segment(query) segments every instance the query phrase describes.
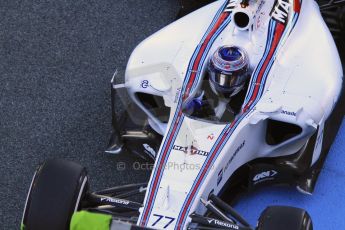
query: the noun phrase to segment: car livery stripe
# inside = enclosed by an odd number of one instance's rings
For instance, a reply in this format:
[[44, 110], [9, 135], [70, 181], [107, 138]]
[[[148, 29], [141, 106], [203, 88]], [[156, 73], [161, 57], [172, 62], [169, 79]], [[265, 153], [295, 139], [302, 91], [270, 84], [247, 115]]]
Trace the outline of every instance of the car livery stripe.
[[201, 76], [202, 68], [204, 67], [204, 63], [209, 53], [209, 51], [213, 45], [214, 41], [218, 38], [219, 35], [231, 21], [230, 13], [228, 10], [228, 12], [223, 14], [225, 17], [226, 15], [226, 20], [221, 26], [218, 30], [212, 37], [208, 36], [206, 38], [203, 42], [202, 44], [203, 46], [207, 45], [206, 46], [205, 50], [207, 50], [207, 52], [203, 52], [200, 63], [199, 63], [197, 72], [191, 72], [195, 74], [196, 74], [197, 78], [192, 85], [191, 90], [192, 92], [197, 85], [200, 81], [199, 81]]
[[[174, 135], [171, 142], [169, 141], [167, 145], [169, 147], [165, 149], [164, 154], [164, 159], [161, 160], [159, 165], [158, 167], [158, 171], [156, 177], [158, 177], [156, 181], [158, 181], [158, 183], [156, 184], [154, 183], [153, 185], [156, 189], [152, 201], [154, 201], [156, 197], [158, 186], [157, 186], [160, 182], [161, 178], [163, 174], [160, 172], [162, 172], [162, 168], [165, 167], [166, 163], [168, 159], [173, 146], [172, 143], [174, 143], [177, 135], [178, 133], [178, 131], [174, 130], [173, 131]], [[179, 116], [181, 123], [179, 124], [179, 128], [182, 124], [182, 120], [184, 119], [184, 115], [182, 114], [182, 101], [184, 100], [181, 100], [180, 105], [177, 109], [178, 112], [179, 110]], [[218, 33], [213, 36], [217, 37], [219, 35]], [[151, 213], [151, 209], [150, 212], [148, 215], [148, 217], [149, 217]], [[214, 40], [212, 37], [211, 41]], [[194, 73], [197, 71], [193, 71]], [[185, 96], [187, 94], [186, 92]], [[175, 122], [178, 123], [178, 121]], [[178, 130], [180, 128], [176, 129]], [[230, 18], [229, 16], [228, 18]], [[223, 20], [222, 18], [221, 20]], [[201, 50], [203, 50], [202, 48]], [[197, 74], [196, 76], [198, 76]], [[158, 176], [159, 174], [159, 178]]]
[[[191, 89], [197, 76], [200, 76], [199, 71], [199, 66], [202, 66], [201, 61], [206, 50], [210, 51], [205, 48], [209, 48], [212, 47], [208, 45], [211, 40], [215, 41], [214, 40], [213, 37], [220, 28], [220, 26], [222, 30], [225, 26], [222, 27], [221, 27], [225, 21], [226, 22], [226, 19], [230, 19], [229, 15], [231, 14], [227, 12], [223, 12], [225, 13], [222, 13], [218, 21], [215, 26], [210, 32], [203, 43], [202, 44], [201, 48], [197, 57], [194, 63], [191, 74], [191, 79], [188, 83], [185, 92], [183, 96], [183, 100], [185, 100], [189, 95], [191, 91]], [[229, 23], [224, 23], [227, 25]], [[230, 20], [227, 21], [230, 22]]]
[[[227, 136], [231, 137], [230, 136], [230, 131], [234, 131], [233, 127], [235, 127], [240, 123], [241, 119], [237, 119], [232, 123], [224, 128], [221, 134], [218, 138], [211, 150], [208, 158], [203, 165], [203, 166], [198, 175], [192, 187], [192, 189], [187, 196], [182, 209], [177, 220], [177, 224], [174, 229], [182, 229], [180, 228], [184, 225], [186, 218], [186, 214], [190, 212], [189, 211], [191, 207], [191, 205], [194, 200], [198, 190], [205, 176], [205, 175], [208, 171], [210, 165], [212, 165], [213, 159], [216, 159], [215, 155], [216, 156], [221, 151], [217, 151], [226, 143]], [[274, 37], [269, 34], [275, 30], [269, 30], [268, 38]], [[266, 48], [270, 48], [269, 46]]]
[[[281, 36], [285, 39], [281, 39], [279, 46], [284, 43], [287, 37], [290, 37], [286, 34], [290, 35], [296, 25], [297, 20], [299, 16], [299, 13], [295, 11], [295, 13], [293, 17], [292, 21], [289, 25], [289, 29], [285, 29], [284, 34]], [[274, 63], [275, 59], [271, 59], [269, 63], [268, 68], [266, 68], [264, 76], [267, 77], [270, 70]], [[260, 87], [259, 95], [261, 95], [263, 90], [264, 90], [266, 84], [266, 80], [264, 80], [262, 84], [263, 84], [263, 87]], [[276, 54], [278, 50], [276, 50], [273, 56], [276, 56]], [[256, 101], [257, 100], [258, 100], [262, 97], [257, 97]]]
[[[270, 46], [273, 36], [274, 32], [274, 28], [272, 25], [272, 23], [269, 24], [268, 34], [268, 38], [266, 43], [267, 43], [266, 47], [267, 51], [265, 52], [264, 57], [266, 57], [266, 53], [268, 53], [270, 49], [269, 50]], [[212, 153], [214, 152], [215, 148], [218, 144], [218, 143], [222, 142], [226, 143], [222, 140], [224, 139], [223, 137], [228, 134], [227, 130], [228, 132], [227, 126], [221, 133], [215, 143], [213, 147], [210, 151]], [[192, 188], [196, 186], [198, 181], [199, 181], [200, 175], [201, 174], [199, 174], [192, 187]], [[181, 218], [182, 212], [180, 212], [177, 222]], [[188, 202], [187, 198], [184, 203], [183, 207], [187, 205], [187, 200]], [[203, 165], [201, 172], [207, 166]], [[177, 229], [178, 229], [178, 225], [174, 228]], [[235, 126], [236, 121], [233, 125]]]
[[[274, 28], [272, 25], [272, 23], [269, 24], [268, 34], [268, 38], [266, 42], [266, 49], [267, 49], [263, 56], [264, 57], [268, 56], [266, 55], [269, 51], [270, 50], [270, 46], [273, 36], [274, 32]], [[210, 151], [210, 153], [213, 153], [215, 149], [215, 148], [220, 142], [224, 142], [223, 139], [225, 138], [222, 138], [230, 132], [227, 132], [228, 128], [227, 126], [226, 128], [224, 128], [220, 135], [218, 137], [214, 145]], [[200, 173], [192, 186], [192, 188], [194, 188], [199, 180], [200, 176]], [[184, 208], [187, 204], [187, 201], [189, 200], [186, 199], [183, 206]], [[181, 218], [182, 212], [180, 212], [177, 222]], [[201, 171], [206, 167], [204, 164], [201, 170]], [[174, 228], [177, 229], [178, 229], [178, 225]], [[235, 125], [236, 121], [233, 125], [234, 127]], [[206, 160], [205, 162], [207, 162]], [[260, 66], [260, 63], [259, 64]]]
[[[261, 69], [264, 62], [265, 61], [270, 50], [271, 45], [274, 32], [274, 28], [271, 24], [271, 22], [270, 21], [268, 32], [269, 34], [266, 42], [265, 51], [263, 56], [259, 63], [254, 71], [253, 76], [252, 74], [250, 85], [250, 89], [249, 89], [247, 94], [250, 95], [252, 94], [255, 87], [251, 87], [253, 86], [252, 82], [254, 82], [257, 80], [257, 76], [258, 74], [257, 69]], [[246, 95], [246, 98], [244, 102], [244, 104], [247, 104], [248, 100], [247, 102], [248, 97]]]
[[[197, 178], [192, 187], [192, 190], [189, 192], [179, 215], [175, 229], [179, 230], [184, 226], [187, 216], [201, 185], [209, 172], [211, 164], [212, 166], [217, 158], [217, 157], [232, 134], [244, 118], [251, 110], [256, 104], [263, 94], [263, 90], [267, 77], [275, 59], [278, 50], [281, 45], [285, 40], [285, 36], [290, 34], [292, 29], [294, 28], [299, 16], [301, 2], [298, 0], [299, 7], [294, 7], [294, 13], [292, 22], [293, 24], [290, 28], [290, 25], [285, 25], [272, 19], [270, 21], [270, 26], [273, 26], [274, 30], [274, 33], [269, 50], [267, 57], [263, 57], [264, 61], [262, 67], [257, 69], [255, 71], [258, 76], [257, 80], [252, 81], [251, 85], [254, 86], [253, 94], [247, 95], [249, 98], [248, 103], [243, 106], [242, 111], [242, 115], [237, 119], [229, 125], [226, 126], [222, 133], [223, 135], [218, 138], [217, 141], [211, 150], [209, 155], [198, 175]], [[296, 4], [296, 0], [294, 0], [294, 4]], [[269, 28], [269, 34], [271, 31]]]
[[152, 206], [154, 202], [162, 175], [162, 170], [165, 165], [169, 155], [179, 129], [181, 127], [184, 117], [182, 113], [182, 106], [183, 98], [188, 96], [195, 80], [199, 77], [194, 70], [198, 70], [200, 65], [199, 64], [202, 60], [203, 55], [205, 52], [209, 52], [208, 43], [209, 43], [215, 40], [214, 36], [218, 36], [221, 31], [225, 28], [224, 24], [228, 24], [230, 22], [229, 17], [230, 13], [224, 11], [228, 1], [225, 1], [223, 5], [217, 14], [202, 40], [200, 46], [199, 44], [189, 64], [187, 75], [184, 82], [183, 87], [180, 94], [179, 100], [176, 111], [167, 136], [163, 145], [161, 153], [154, 169], [153, 179], [150, 184], [149, 191], [141, 218], [139, 222], [141, 226], [146, 226], [149, 218], [151, 214]]
[[[189, 63], [188, 68], [187, 74], [184, 81], [181, 92], [184, 92], [184, 90], [186, 86], [189, 81], [191, 73], [189, 70], [192, 69], [192, 66], [195, 61], [196, 57], [200, 51], [201, 45], [205, 40], [207, 35], [211, 31], [218, 19], [220, 14], [222, 13], [222, 12], [221, 8], [217, 13], [208, 29], [207, 30], [201, 41], [197, 47]], [[176, 109], [177, 112], [175, 112], [174, 117], [172, 123], [173, 125], [175, 121], [176, 123], [176, 120], [179, 114], [178, 111], [180, 110]], [[168, 132], [167, 137], [170, 136], [173, 130], [171, 127]], [[177, 108], [179, 108], [181, 104], [181, 100], [179, 100], [178, 103]], [[165, 142], [162, 148], [163, 150], [166, 146], [167, 142]], [[160, 162], [159, 158], [157, 162]], [[179, 97], [180, 98], [181, 94]]]
[[[301, 1], [299, 0], [294, 0], [294, 4], [293, 9], [295, 13], [292, 20], [292, 23], [289, 24], [290, 27], [292, 24], [292, 28], [290, 30], [286, 30], [283, 36], [284, 38], [289, 37], [285, 35], [286, 31], [292, 32], [296, 24], [297, 20], [298, 19], [301, 7]], [[268, 48], [267, 50], [267, 46], [271, 47], [271, 40], [269, 37], [266, 44], [265, 52], [263, 57], [256, 68], [257, 69], [261, 69], [264, 61], [266, 60], [269, 50]], [[253, 82], [257, 80], [258, 72], [255, 70], [251, 80], [251, 82]], [[248, 91], [248, 95], [250, 95], [252, 94], [255, 87], [255, 85], [250, 84], [251, 86], [250, 90]], [[250, 98], [246, 98], [246, 99], [244, 102], [244, 104], [248, 104], [247, 103]], [[274, 27], [271, 27], [271, 29], [274, 29]]]
[[[248, 107], [243, 109], [247, 109], [250, 104], [256, 102], [251, 100], [253, 99], [253, 98], [256, 93], [255, 90], [259, 90], [259, 95], [261, 95], [266, 83], [266, 79], [273, 65], [275, 60], [275, 58], [271, 58], [267, 64], [267, 56], [264, 61], [263, 65], [267, 65], [264, 72], [263, 76], [265, 79], [264, 81], [261, 81], [262, 87], [257, 87], [259, 83], [253, 84], [251, 85], [251, 89], [250, 94], [251, 92], [252, 97], [247, 97], [245, 105], [246, 103]], [[284, 34], [281, 36], [282, 38], [277, 46], [280, 46], [285, 41], [288, 36], [286, 35], [290, 35], [297, 23], [297, 22], [299, 15], [301, 2], [298, 0], [299, 4], [299, 7], [294, 7], [294, 14], [291, 23], [290, 23], [286, 26], [281, 23], [274, 21], [275, 24], [279, 23], [278, 24], [279, 29], [276, 28], [276, 30], [283, 30]], [[277, 48], [273, 54], [269, 53], [268, 52], [268, 56], [272, 56], [275, 57], [277, 52]], [[255, 77], [256, 77], [262, 73], [260, 72], [254, 71], [256, 72]], [[262, 97], [256, 97], [255, 95], [256, 101], [260, 99]], [[255, 82], [258, 82], [257, 78], [255, 78]], [[296, 4], [296, 0], [294, 0], [294, 4]], [[295, 9], [299, 9], [296, 12]], [[253, 92], [254, 90], [254, 95], [252, 94]], [[248, 103], [248, 100], [250, 102], [252, 103]]]
[[299, 14], [301, 9], [301, 5], [302, 1], [300, 0], [294, 0], [294, 12], [298, 14]]
[[[200, 49], [201, 45], [201, 44], [205, 39], [207, 35], [211, 30], [217, 21], [221, 12], [223, 11], [219, 10], [213, 20], [207, 31], [201, 41], [202, 41], [197, 47], [190, 61], [188, 66], [188, 70], [192, 68], [192, 64], [193, 64]], [[180, 114], [178, 109], [177, 109], [175, 110], [178, 112], [175, 112], [174, 117], [171, 124], [177, 124], [181, 121], [182, 122], [181, 118], [181, 114]], [[181, 92], [183, 92], [190, 78], [190, 71], [188, 71], [183, 84]], [[171, 125], [169, 130], [166, 136], [165, 140], [167, 140], [170, 135], [175, 131], [172, 125]], [[162, 149], [166, 148], [168, 141], [165, 141], [162, 147]], [[157, 160], [157, 162], [161, 162], [162, 155], [159, 155], [159, 157]], [[177, 108], [179, 108], [181, 105], [181, 100], [179, 100], [177, 106]], [[179, 97], [180, 98], [181, 94]]]

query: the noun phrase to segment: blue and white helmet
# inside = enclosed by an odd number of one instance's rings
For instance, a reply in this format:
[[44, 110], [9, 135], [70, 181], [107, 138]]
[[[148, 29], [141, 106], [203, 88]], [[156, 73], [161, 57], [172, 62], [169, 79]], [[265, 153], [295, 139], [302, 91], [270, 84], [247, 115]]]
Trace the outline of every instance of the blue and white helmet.
[[208, 70], [209, 74], [209, 79], [212, 90], [216, 93], [222, 95], [226, 97], [230, 97], [235, 95], [242, 89], [246, 82], [249, 76], [249, 59], [247, 54], [244, 50], [239, 47], [235, 46], [223, 46], [218, 48], [211, 58], [210, 61]]

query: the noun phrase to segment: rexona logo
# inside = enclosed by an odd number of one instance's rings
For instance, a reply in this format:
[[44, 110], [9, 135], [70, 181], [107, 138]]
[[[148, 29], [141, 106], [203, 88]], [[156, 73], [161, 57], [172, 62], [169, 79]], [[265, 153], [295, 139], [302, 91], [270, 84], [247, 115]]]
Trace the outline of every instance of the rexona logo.
[[[195, 155], [208, 156], [209, 152], [203, 151], [196, 148], [192, 146], [190, 150], [191, 154], [191, 155]], [[173, 148], [174, 150], [181, 151], [187, 153], [188, 149], [188, 147], [184, 147], [176, 145], [174, 145]]]
[[279, 0], [276, 2], [278, 2], [275, 6], [272, 13], [272, 18], [273, 18], [278, 21], [284, 24], [287, 22], [288, 14], [290, 6], [290, 4], [288, 0]]
[[101, 201], [106, 201], [112, 203], [127, 205], [130, 204], [128, 203], [130, 202], [125, 200], [112, 198], [108, 197], [104, 197], [106, 198], [101, 198]]
[[219, 226], [224, 227], [231, 229], [238, 230], [239, 228], [240, 227], [234, 224], [229, 223], [214, 219], [210, 219], [208, 220], [209, 224], [214, 224]]
[[274, 170], [270, 170], [268, 171], [262, 172], [254, 176], [253, 181], [256, 182], [260, 182], [264, 180], [269, 180], [274, 179], [273, 177], [278, 174], [278, 172]]
[[156, 152], [155, 151], [151, 146], [147, 144], [143, 144], [143, 146], [147, 152], [153, 156], [156, 156]]

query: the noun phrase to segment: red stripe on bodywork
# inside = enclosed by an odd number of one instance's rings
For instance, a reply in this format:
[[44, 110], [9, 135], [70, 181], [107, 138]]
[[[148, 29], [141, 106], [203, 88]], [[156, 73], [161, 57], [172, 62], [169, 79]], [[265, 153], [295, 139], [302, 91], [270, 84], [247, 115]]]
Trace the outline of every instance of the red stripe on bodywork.
[[208, 44], [212, 37], [217, 31], [219, 28], [229, 15], [229, 13], [225, 12], [224, 13], [223, 12], [215, 25], [215, 26], [209, 33], [203, 42], [198, 55], [194, 63], [192, 68], [192, 72], [190, 80], [186, 88], [186, 91], [184, 95], [183, 100], [184, 100], [189, 96], [191, 88], [193, 84], [196, 77], [199, 65], [205, 50]]
[[[255, 83], [254, 91], [250, 99], [247, 104], [242, 111], [243, 114], [247, 112], [256, 99], [258, 95], [260, 88], [260, 84], [262, 80], [269, 63], [273, 56], [281, 39], [283, 34], [286, 27], [284, 24], [277, 22], [274, 35], [270, 49], [269, 53], [260, 71], [257, 79]], [[229, 131], [233, 128], [237, 121], [237, 119], [232, 122], [228, 130], [217, 145], [206, 165], [196, 184], [193, 189], [184, 207], [180, 218], [177, 227], [178, 230], [182, 229], [182, 223], [184, 222], [185, 216], [187, 213], [188, 208], [191, 204], [192, 200], [196, 193], [198, 188], [203, 180], [204, 177], [213, 160], [225, 139], [229, 135]], [[300, 0], [294, 0], [294, 11], [299, 13], [301, 8], [301, 4]]]
[[[185, 218], [184, 217], [186, 214], [187, 210], [190, 205], [198, 187], [199, 187], [202, 180], [206, 173], [208, 168], [209, 168], [211, 163], [216, 155], [217, 152], [224, 141], [226, 139], [227, 135], [223, 135], [223, 136], [216, 148], [213, 152], [212, 156], [210, 158], [205, 167], [206, 170], [203, 171], [198, 181], [194, 187], [194, 189], [193, 189], [190, 197], [187, 201], [182, 212], [181, 217], [178, 223], [177, 228], [179, 230], [181, 229], [182, 225], [183, 222]], [[231, 129], [234, 125], [236, 122], [235, 120], [231, 125], [229, 129]]]
[[[176, 119], [173, 130], [169, 138], [167, 146], [171, 146], [169, 145], [171, 144], [174, 132], [175, 132], [178, 125], [178, 123], [180, 119]], [[142, 226], [146, 224], [147, 219], [148, 215], [148, 211], [146, 211], [144, 216], [141, 222], [141, 224]], [[147, 210], [150, 210], [152, 205], [152, 200], [154, 193], [151, 193], [150, 196], [148, 205]], [[156, 189], [159, 176], [158, 176], [157, 176], [154, 181], [153, 187], [151, 190], [151, 191], [155, 191], [155, 189]], [[159, 163], [158, 167], [158, 171], [157, 174], [160, 175], [160, 174], [162, 170], [163, 164]], [[166, 156], [167, 152], [167, 147], [164, 151], [162, 160], [164, 163], [164, 160]], [[182, 114], [181, 110], [178, 115], [179, 118]]]
[[[262, 78], [267, 67], [278, 45], [284, 31], [285, 27], [285, 25], [281, 23], [278, 23], [275, 30], [275, 35], [273, 39], [269, 54], [266, 59], [257, 79], [256, 84], [253, 95], [244, 109], [243, 112], [244, 113], [248, 110], [250, 106], [257, 96], [259, 91], [260, 86], [259, 84], [262, 80]], [[194, 187], [189, 198], [184, 206], [180, 219], [177, 226], [177, 229], [181, 229], [182, 224], [185, 218], [186, 213], [198, 188], [210, 166], [210, 165], [219, 149], [226, 138], [228, 134], [227, 132], [227, 134], [223, 136], [213, 152], [205, 167], [205, 169], [200, 176], [198, 181]], [[234, 126], [236, 124], [237, 120], [236, 120], [231, 123], [229, 130], [231, 130]]]
[[[190, 92], [190, 90], [193, 84], [196, 77], [196, 72], [200, 63], [201, 59], [208, 44], [212, 37], [216, 32], [229, 15], [228, 11], [221, 14], [221, 15], [214, 27], [209, 33], [206, 38], [202, 45], [202, 46], [198, 54], [192, 69], [193, 73], [192, 73], [186, 88], [186, 92], [184, 95], [183, 99], [187, 98]], [[142, 226], [146, 225], [147, 220], [149, 212], [151, 209], [153, 202], [152, 203], [157, 187], [159, 178], [162, 171], [163, 164], [159, 164], [157, 174], [154, 180], [153, 186], [151, 189], [152, 192], [150, 194], [148, 204], [142, 220], [141, 223]], [[175, 132], [178, 126], [179, 120], [180, 119], [177, 119], [174, 125], [174, 127], [172, 132], [168, 140], [168, 142], [165, 149], [164, 148], [163, 156], [161, 162], [164, 162], [168, 152]], [[182, 111], [180, 109], [178, 116], [179, 118], [182, 114]]]
[[300, 0], [294, 0], [294, 11], [298, 13], [300, 13], [301, 8], [301, 4]]
[[275, 35], [273, 39], [271, 48], [269, 53], [258, 75], [258, 77], [255, 83], [255, 86], [254, 91], [248, 103], [243, 109], [243, 113], [247, 112], [250, 107], [255, 100], [258, 94], [260, 88], [260, 84], [264, 75], [264, 73], [278, 45], [284, 31], [285, 27], [285, 25], [281, 23], [278, 23], [275, 30]]

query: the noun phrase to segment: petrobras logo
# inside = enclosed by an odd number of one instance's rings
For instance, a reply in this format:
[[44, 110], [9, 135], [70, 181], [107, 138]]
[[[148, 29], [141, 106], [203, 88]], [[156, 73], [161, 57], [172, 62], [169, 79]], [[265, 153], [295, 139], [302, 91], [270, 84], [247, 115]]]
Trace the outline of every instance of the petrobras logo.
[[187, 154], [188, 154], [189, 151], [191, 155], [195, 155], [208, 156], [209, 152], [203, 151], [196, 148], [192, 146], [190, 148], [176, 145], [174, 145], [173, 148], [174, 150], [181, 151]]
[[275, 5], [274, 9], [272, 13], [272, 18], [284, 24], [286, 24], [288, 17], [288, 15], [291, 3], [287, 0], [278, 0], [276, 5]]

